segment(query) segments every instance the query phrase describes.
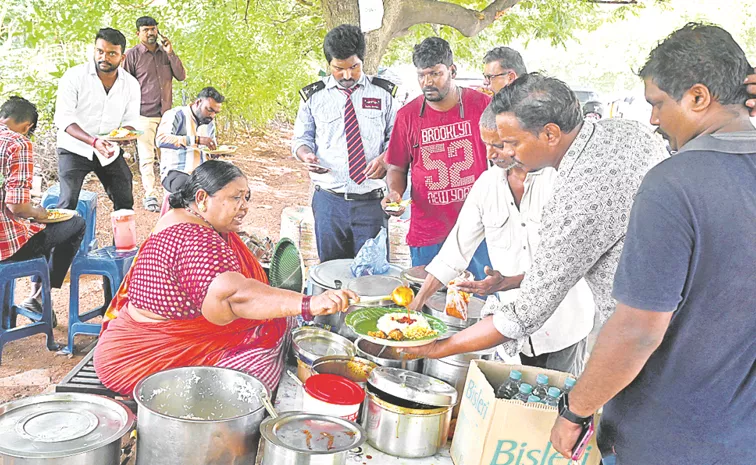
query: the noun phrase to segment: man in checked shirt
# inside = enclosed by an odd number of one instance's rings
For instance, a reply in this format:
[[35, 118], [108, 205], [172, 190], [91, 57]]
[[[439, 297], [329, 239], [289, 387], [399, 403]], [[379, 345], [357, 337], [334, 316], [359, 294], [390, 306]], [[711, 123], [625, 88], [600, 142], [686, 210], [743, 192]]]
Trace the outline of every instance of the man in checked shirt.
[[315, 190], [312, 201], [318, 254], [321, 262], [337, 259], [353, 258], [368, 239], [376, 236], [387, 223], [387, 218], [380, 205], [386, 189], [384, 155], [394, 123], [398, 105], [394, 98], [396, 87], [388, 81], [363, 74], [362, 63], [365, 52], [365, 38], [357, 26], [341, 25], [330, 31], [324, 40], [324, 52], [332, 74], [324, 81], [318, 81], [300, 90], [302, 100], [295, 124], [291, 153], [308, 167]]
[[[38, 223], [47, 219], [47, 210], [31, 201], [31, 190], [33, 171], [33, 146], [29, 137], [37, 124], [38, 114], [35, 106], [21, 97], [12, 97], [0, 107], [0, 261], [20, 261], [43, 256], [50, 262], [50, 282], [52, 287], [60, 288], [85, 233], [85, 220], [77, 215], [66, 221], [46, 225]], [[31, 295], [22, 305], [32, 311], [42, 314], [41, 282], [33, 278]]]

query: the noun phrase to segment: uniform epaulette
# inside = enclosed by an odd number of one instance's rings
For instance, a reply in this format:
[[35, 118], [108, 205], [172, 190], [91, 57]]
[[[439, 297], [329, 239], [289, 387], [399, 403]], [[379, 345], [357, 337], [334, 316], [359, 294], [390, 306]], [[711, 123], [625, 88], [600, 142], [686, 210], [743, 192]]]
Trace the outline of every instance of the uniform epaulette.
[[325, 83], [322, 81], [317, 81], [310, 84], [299, 90], [299, 94], [303, 101], [307, 102], [312, 95], [317, 92], [325, 88]]
[[395, 85], [395, 84], [388, 80], [377, 77], [371, 77], [371, 83], [385, 90], [394, 98], [399, 87]]

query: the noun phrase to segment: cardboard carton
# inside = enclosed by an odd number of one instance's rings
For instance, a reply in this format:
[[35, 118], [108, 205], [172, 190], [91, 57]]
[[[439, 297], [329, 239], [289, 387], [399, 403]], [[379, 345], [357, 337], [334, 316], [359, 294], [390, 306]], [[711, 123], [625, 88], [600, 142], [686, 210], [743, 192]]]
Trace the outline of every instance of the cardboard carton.
[[[541, 404], [525, 404], [516, 400], [495, 399], [495, 389], [507, 380], [511, 369], [522, 371], [522, 380], [534, 386], [537, 374], [542, 373], [549, 375], [549, 384], [561, 388], [569, 374], [560, 372], [519, 365], [509, 365], [501, 362], [474, 360], [470, 365], [451, 447], [451, 456], [455, 465], [566, 465], [573, 463], [554, 450], [550, 442], [550, 432], [558, 414], [557, 409]], [[600, 465], [601, 459], [594, 435], [581, 460], [574, 462], [580, 465]]]

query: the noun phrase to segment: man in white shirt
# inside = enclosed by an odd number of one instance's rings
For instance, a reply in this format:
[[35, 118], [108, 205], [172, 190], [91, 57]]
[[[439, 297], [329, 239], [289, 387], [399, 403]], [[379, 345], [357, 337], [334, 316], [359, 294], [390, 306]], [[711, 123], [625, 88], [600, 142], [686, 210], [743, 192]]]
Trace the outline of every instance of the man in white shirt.
[[[474, 284], [479, 294], [495, 294], [500, 301], [506, 303], [515, 301], [519, 293], [517, 289], [502, 291], [496, 285], [502, 275], [513, 276], [524, 274], [531, 266], [532, 254], [538, 246], [542, 209], [549, 199], [557, 176], [556, 170], [549, 168], [530, 173], [512, 167], [511, 159], [501, 156], [502, 143], [497, 133], [495, 113], [488, 107], [480, 118], [481, 135], [487, 147], [487, 155], [494, 165], [479, 178], [470, 191], [456, 223], [436, 258], [426, 268], [428, 275], [411, 308], [419, 310], [431, 295], [466, 269], [475, 251], [484, 238], [487, 242], [492, 265], [497, 271], [486, 268], [487, 278]], [[578, 375], [582, 372], [586, 353], [586, 339], [593, 327], [594, 303], [591, 292], [585, 281], [581, 279], [569, 292], [555, 313], [539, 330], [532, 334], [520, 355], [522, 364], [563, 371]], [[440, 352], [425, 355], [432, 357], [445, 356]], [[503, 351], [498, 351], [501, 357], [511, 361]]]
[[102, 183], [116, 210], [133, 208], [132, 175], [119, 147], [98, 137], [120, 127], [132, 130], [139, 125], [141, 94], [139, 83], [133, 76], [120, 68], [126, 45], [126, 38], [120, 31], [110, 28], [99, 29], [96, 36], [94, 57], [93, 61], [70, 68], [62, 77], [59, 83], [54, 121], [58, 129], [57, 140], [59, 173], [61, 189], [58, 208], [76, 209], [84, 177], [93, 170]]

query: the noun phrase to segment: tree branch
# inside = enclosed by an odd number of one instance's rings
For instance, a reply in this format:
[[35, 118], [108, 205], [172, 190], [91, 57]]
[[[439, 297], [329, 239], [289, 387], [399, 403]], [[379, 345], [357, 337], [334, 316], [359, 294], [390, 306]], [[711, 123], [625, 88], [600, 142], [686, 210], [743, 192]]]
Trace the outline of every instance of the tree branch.
[[455, 28], [468, 38], [476, 35], [491, 24], [507, 10], [516, 4], [520, 0], [495, 0], [482, 11], [472, 10], [459, 5], [437, 0], [416, 0], [408, 1], [404, 0], [402, 5], [404, 10], [402, 15], [401, 26], [396, 29], [405, 29], [416, 24], [426, 23], [446, 25]]
[[613, 5], [637, 5], [639, 1], [635, 0], [584, 0], [590, 3], [602, 4]]

